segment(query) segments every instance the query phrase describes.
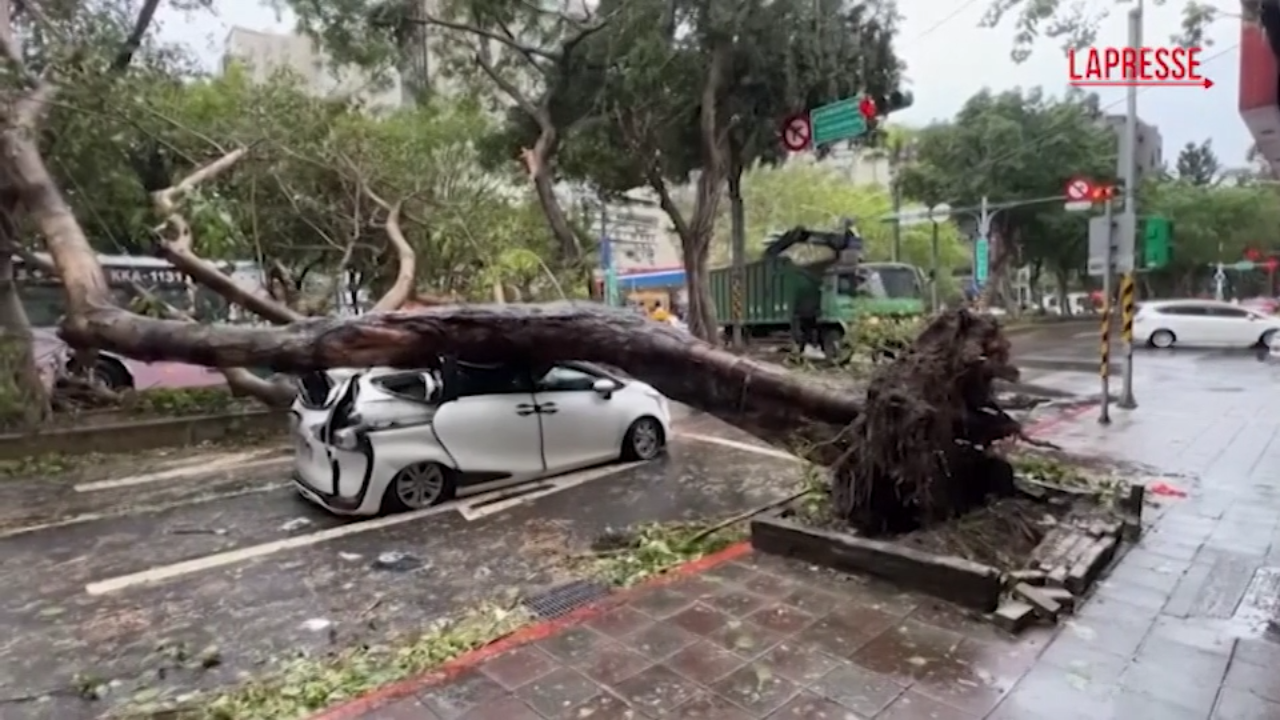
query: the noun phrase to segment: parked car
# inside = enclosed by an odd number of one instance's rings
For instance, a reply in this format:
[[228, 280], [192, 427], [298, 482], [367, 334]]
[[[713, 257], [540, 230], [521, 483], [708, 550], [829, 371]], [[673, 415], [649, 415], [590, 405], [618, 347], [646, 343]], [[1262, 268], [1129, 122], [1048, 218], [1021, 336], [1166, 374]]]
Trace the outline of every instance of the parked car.
[[[100, 350], [92, 371], [96, 381], [113, 390], [210, 387], [225, 384], [225, 378], [214, 368], [175, 362], [143, 362]], [[41, 376], [47, 388], [52, 387], [59, 370], [67, 367], [71, 359], [71, 349], [57, 334], [54, 328], [32, 328], [33, 350]]]
[[1175, 346], [1226, 347], [1269, 347], [1280, 331], [1280, 317], [1260, 313], [1238, 305], [1214, 300], [1186, 299], [1182, 300], [1149, 301], [1141, 303], [1134, 319], [1134, 340], [1158, 348], [1169, 348]]
[[540, 369], [517, 365], [484, 366], [446, 361], [442, 370], [348, 369], [308, 374], [299, 379], [299, 394], [290, 412], [295, 449], [294, 482], [303, 496], [339, 515], [370, 515], [431, 507], [458, 495], [486, 491], [618, 460], [650, 460], [663, 452], [671, 429], [667, 400], [651, 386], [592, 364], [571, 362]]

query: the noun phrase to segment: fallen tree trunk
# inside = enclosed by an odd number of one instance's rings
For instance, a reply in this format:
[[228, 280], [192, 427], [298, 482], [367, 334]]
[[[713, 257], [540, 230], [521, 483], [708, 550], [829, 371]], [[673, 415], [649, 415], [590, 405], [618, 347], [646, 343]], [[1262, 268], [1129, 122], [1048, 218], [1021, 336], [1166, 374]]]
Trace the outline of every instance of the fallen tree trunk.
[[353, 318], [308, 320], [272, 328], [200, 325], [143, 317], [112, 307], [95, 308], [66, 323], [60, 334], [74, 343], [91, 339], [102, 347], [141, 360], [175, 360], [219, 367], [263, 364], [279, 372], [301, 372], [337, 367], [397, 366], [410, 368], [438, 366], [441, 355], [450, 354], [467, 361], [487, 363], [515, 361], [547, 364], [565, 360], [596, 361], [613, 365], [651, 384], [669, 398], [703, 410], [769, 441], [785, 444], [794, 438], [800, 441], [798, 449], [817, 460], [833, 460], [837, 452], [810, 447], [830, 441], [860, 413], [860, 399], [856, 394], [834, 392], [830, 386], [795, 375], [781, 368], [723, 352], [668, 325], [651, 321], [628, 311], [589, 303], [562, 302], [532, 305], [474, 305], [433, 307], [416, 312], [375, 313]]

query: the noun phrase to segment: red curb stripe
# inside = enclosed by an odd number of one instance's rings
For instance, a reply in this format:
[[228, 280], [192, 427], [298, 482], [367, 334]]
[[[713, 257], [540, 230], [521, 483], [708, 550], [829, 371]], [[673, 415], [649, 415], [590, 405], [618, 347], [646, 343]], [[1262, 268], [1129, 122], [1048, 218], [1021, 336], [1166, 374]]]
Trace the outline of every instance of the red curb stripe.
[[598, 601], [584, 606], [553, 620], [532, 623], [486, 645], [467, 652], [426, 673], [375, 689], [365, 694], [312, 715], [309, 720], [356, 720], [364, 715], [385, 705], [414, 694], [427, 687], [445, 682], [490, 658], [517, 647], [546, 638], [566, 628], [598, 615], [622, 602], [629, 596], [641, 590], [668, 584], [678, 579], [703, 572], [713, 567], [744, 556], [751, 551], [750, 542], [743, 541], [716, 552], [674, 567], [667, 571], [635, 586], [617, 591]]
[[[722, 550], [682, 564], [632, 587], [616, 591], [604, 598], [553, 620], [532, 623], [488, 644], [465, 653], [423, 674], [386, 685], [312, 715], [308, 720], [357, 720], [371, 711], [414, 694], [427, 687], [445, 682], [493, 657], [520, 646], [546, 638], [566, 628], [596, 616], [624, 601], [629, 596], [641, 590], [668, 584], [678, 579], [700, 573], [718, 565], [737, 559], [751, 552], [750, 542], [742, 541]], [[1057, 415], [1036, 421], [1025, 430], [1028, 435], [1042, 435], [1096, 408], [1098, 404], [1087, 404], [1065, 410]]]

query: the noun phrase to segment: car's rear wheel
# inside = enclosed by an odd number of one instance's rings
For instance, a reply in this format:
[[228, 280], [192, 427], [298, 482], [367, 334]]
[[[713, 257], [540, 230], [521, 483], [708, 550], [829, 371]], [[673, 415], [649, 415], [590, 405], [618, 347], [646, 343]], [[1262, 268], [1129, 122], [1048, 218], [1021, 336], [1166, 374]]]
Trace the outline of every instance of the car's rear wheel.
[[1157, 330], [1151, 334], [1149, 342], [1153, 347], [1161, 349], [1171, 348], [1174, 344], [1176, 340], [1175, 336], [1170, 330]]
[[421, 462], [403, 468], [395, 475], [384, 494], [383, 505], [384, 512], [400, 512], [424, 509], [446, 501], [452, 498], [456, 492], [456, 479], [452, 470], [438, 463], [432, 462]]
[[1278, 330], [1272, 329], [1264, 332], [1260, 337], [1257, 343], [1257, 347], [1266, 348], [1269, 350]]
[[624, 460], [637, 461], [653, 459], [661, 453], [665, 445], [664, 431], [658, 419], [650, 416], [646, 416], [635, 420], [628, 429], [623, 441], [622, 456]]

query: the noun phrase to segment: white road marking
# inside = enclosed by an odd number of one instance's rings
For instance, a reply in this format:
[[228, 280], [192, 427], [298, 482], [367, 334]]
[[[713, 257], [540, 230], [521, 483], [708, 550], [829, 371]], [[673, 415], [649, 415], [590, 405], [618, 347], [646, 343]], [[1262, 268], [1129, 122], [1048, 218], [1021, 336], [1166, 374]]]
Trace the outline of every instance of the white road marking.
[[458, 510], [454, 504], [445, 504], [421, 510], [351, 523], [320, 531], [201, 557], [87, 584], [84, 590], [90, 595], [97, 596], [111, 593], [137, 586], [154, 584], [193, 573], [230, 565], [288, 550], [304, 547], [361, 533], [385, 528], [440, 514]]
[[772, 457], [800, 462], [804, 462], [802, 458], [790, 453], [769, 447], [736, 441], [720, 437], [689, 433], [677, 433], [677, 437], [703, 442], [715, 444]]
[[[537, 483], [542, 488], [529, 492], [523, 493], [494, 502], [477, 501], [473, 498], [458, 510], [465, 520], [472, 521], [494, 515], [552, 494], [633, 469], [645, 464], [645, 462], [633, 462], [619, 465], [612, 465], [589, 469], [547, 479]], [[509, 489], [505, 491], [498, 491], [498, 495], [511, 493]]]
[[293, 487], [292, 482], [285, 482], [248, 488], [227, 493], [197, 497], [189, 500], [146, 506], [125, 507], [118, 512], [86, 513], [59, 520], [14, 528], [0, 531], [0, 540], [12, 537], [94, 521], [160, 512], [181, 507], [239, 497], [246, 495], [263, 493]]
[[155, 584], [193, 573], [230, 565], [288, 550], [309, 546], [361, 533], [395, 526], [447, 512], [458, 512], [464, 519], [471, 521], [501, 512], [548, 495], [631, 469], [643, 464], [638, 462], [590, 469], [542, 481], [546, 488], [512, 497], [512, 488], [497, 490], [427, 509], [356, 522], [315, 532], [192, 559], [87, 584], [84, 590], [90, 595], [97, 596], [121, 591], [132, 587]]
[[292, 461], [292, 457], [273, 456], [264, 458], [264, 452], [258, 451], [200, 460], [169, 469], [151, 473], [79, 484], [73, 487], [74, 492], [85, 493], [116, 489], [164, 481], [200, 477], [226, 471], [239, 471], [286, 464]]

